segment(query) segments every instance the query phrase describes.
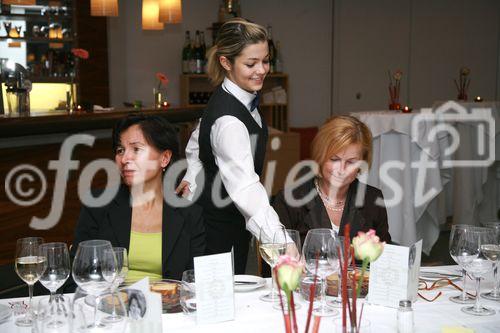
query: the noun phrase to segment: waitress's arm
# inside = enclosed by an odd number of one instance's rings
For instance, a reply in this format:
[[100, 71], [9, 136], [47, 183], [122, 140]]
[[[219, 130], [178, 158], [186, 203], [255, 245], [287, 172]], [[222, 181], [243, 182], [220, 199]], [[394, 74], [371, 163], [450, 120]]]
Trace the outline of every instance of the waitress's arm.
[[191, 200], [194, 194], [196, 187], [195, 179], [198, 174], [202, 169], [202, 163], [199, 158], [199, 144], [198, 140], [199, 134], [200, 122], [199, 120], [195, 129], [192, 133], [188, 142], [185, 150], [187, 165], [187, 170], [185, 175], [181, 181], [189, 183], [189, 189], [190, 193], [185, 197], [190, 200]]
[[[254, 169], [254, 162], [250, 138], [249, 134], [244, 124], [234, 116], [224, 116], [217, 119], [212, 126], [210, 136], [212, 149], [214, 153], [216, 163], [219, 169], [222, 181], [230, 197], [244, 217], [246, 221], [246, 229], [258, 238], [261, 227], [264, 227], [269, 230], [268, 226], [276, 225], [280, 225], [279, 217], [269, 203], [268, 195], [266, 191]], [[272, 238], [270, 231], [265, 233]]]

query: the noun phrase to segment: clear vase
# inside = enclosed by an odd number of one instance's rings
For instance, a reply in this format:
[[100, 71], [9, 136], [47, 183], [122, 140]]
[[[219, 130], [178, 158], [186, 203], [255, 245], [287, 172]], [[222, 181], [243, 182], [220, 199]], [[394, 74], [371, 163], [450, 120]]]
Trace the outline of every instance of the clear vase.
[[154, 88], [154, 104], [153, 104], [155, 109], [165, 108], [169, 105], [167, 101], [167, 94], [166, 89], [158, 88]]

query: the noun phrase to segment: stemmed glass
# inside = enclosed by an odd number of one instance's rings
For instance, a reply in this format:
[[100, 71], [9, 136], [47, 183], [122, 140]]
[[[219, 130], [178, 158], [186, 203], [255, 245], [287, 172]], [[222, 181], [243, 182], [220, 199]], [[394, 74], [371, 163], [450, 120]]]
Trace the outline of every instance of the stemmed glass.
[[472, 277], [476, 279], [476, 301], [473, 306], [463, 307], [462, 311], [469, 314], [482, 316], [495, 314], [494, 310], [484, 307], [480, 303], [480, 280], [493, 269], [494, 263], [486, 257], [487, 250], [486, 246], [494, 244], [495, 240], [495, 236], [491, 229], [486, 228], [474, 227], [470, 232], [461, 234], [461, 235], [457, 243], [459, 249], [457, 257], [458, 262]]
[[47, 268], [40, 278], [40, 282], [44, 287], [50, 291], [50, 297], [47, 305], [48, 309], [46, 309], [48, 313], [54, 320], [50, 319], [46, 326], [53, 328], [59, 327], [65, 323], [57, 319], [61, 317], [69, 316], [70, 314], [66, 308], [64, 301], [59, 302], [59, 297], [56, 296], [56, 292], [65, 282], [68, 278], [70, 273], [70, 263], [69, 252], [66, 243], [60, 242], [55, 242], [51, 243], [44, 243], [39, 246], [39, 250], [41, 255], [47, 259]]
[[[461, 244], [460, 240], [462, 236], [467, 234], [476, 227], [471, 225], [461, 224], [457, 224], [452, 226], [449, 243], [449, 251], [451, 256], [456, 263], [460, 265], [458, 261], [457, 257], [460, 253], [460, 248]], [[462, 294], [448, 298], [453, 302], [461, 304], [466, 304], [474, 302], [475, 297], [468, 295], [466, 291], [466, 270], [462, 267], [462, 271], [463, 281], [463, 285]]]
[[304, 241], [303, 254], [307, 270], [314, 275], [317, 266], [317, 275], [322, 279], [321, 304], [313, 309], [313, 313], [318, 316], [332, 316], [337, 314], [339, 312], [327, 306], [326, 301], [326, 277], [338, 271], [339, 265], [336, 236], [334, 232], [330, 229], [323, 228], [319, 229], [310, 229]]
[[272, 279], [271, 282], [271, 292], [260, 297], [261, 301], [272, 302], [276, 300], [278, 295], [275, 288], [275, 283], [274, 268], [277, 263], [280, 256], [285, 254], [287, 247], [285, 229], [283, 225], [276, 225], [270, 226], [265, 224], [261, 228], [259, 234], [259, 251], [263, 259], [268, 263], [271, 268]]
[[489, 223], [484, 223], [484, 226], [493, 230], [496, 237], [496, 242], [492, 244], [482, 245], [483, 252], [487, 258], [495, 262], [494, 273], [494, 287], [492, 291], [485, 293], [481, 294], [482, 297], [491, 300], [500, 301], [500, 274], [498, 274], [498, 270], [500, 265], [500, 222], [493, 222]]
[[[342, 292], [341, 294], [342, 286], [342, 279], [340, 267], [339, 268], [337, 272], [338, 279], [337, 288], [337, 296], [336, 298], [326, 303], [330, 306], [338, 307], [341, 307], [342, 303]], [[340, 253], [342, 261], [346, 259], [345, 253], [344, 240], [344, 236], [338, 236], [335, 240], [337, 248], [340, 250]], [[347, 261], [347, 266], [350, 267], [351, 261], [351, 257], [349, 254], [347, 257], [348, 263]]]
[[[128, 261], [127, 249], [122, 247], [113, 247], [112, 252], [114, 253], [116, 260], [116, 267], [117, 273], [116, 277], [111, 286], [111, 294], [115, 294], [118, 288], [125, 280], [128, 273], [129, 266]], [[111, 315], [104, 318], [104, 321], [109, 322], [118, 322], [124, 318], [116, 312], [116, 307], [113, 306]], [[120, 297], [118, 292], [117, 297]]]
[[29, 306], [28, 311], [23, 318], [18, 318], [15, 322], [16, 326], [27, 327], [33, 326], [33, 310], [32, 306], [33, 288], [34, 284], [40, 279], [46, 268], [46, 257], [42, 256], [38, 247], [43, 243], [43, 238], [37, 237], [28, 237], [26, 238], [18, 239], [16, 243], [15, 266], [15, 271], [22, 280], [28, 284], [29, 292]]
[[95, 298], [94, 313], [94, 317], [93, 324], [90, 324], [88, 328], [104, 327], [105, 325], [97, 323], [97, 314], [100, 295], [110, 288], [115, 279], [117, 272], [116, 258], [112, 249], [111, 242], [104, 240], [90, 240], [79, 243], [72, 269], [73, 279], [82, 290]]

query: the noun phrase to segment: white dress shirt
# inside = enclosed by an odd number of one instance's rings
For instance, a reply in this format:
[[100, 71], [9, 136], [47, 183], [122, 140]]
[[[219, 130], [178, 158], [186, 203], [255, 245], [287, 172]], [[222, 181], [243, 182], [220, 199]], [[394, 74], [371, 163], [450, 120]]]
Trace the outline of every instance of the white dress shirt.
[[[219, 168], [222, 181], [230, 197], [245, 218], [247, 230], [258, 238], [261, 227], [266, 226], [267, 236], [272, 237], [270, 230], [267, 226], [280, 225], [279, 217], [269, 203], [268, 195], [258, 176], [255, 172], [250, 136], [246, 127], [240, 120], [233, 116], [225, 115], [217, 119], [211, 127], [210, 140], [216, 164]], [[195, 178], [202, 168], [202, 163], [199, 158], [199, 145], [198, 141], [200, 122], [197, 126], [190, 138], [185, 151], [188, 168], [183, 180], [189, 182], [191, 193], [196, 189]], [[259, 126], [262, 127], [262, 121], [257, 109], [250, 111], [250, 107], [255, 95], [242, 89], [226, 77], [221, 85], [224, 90], [238, 99], [248, 110]]]

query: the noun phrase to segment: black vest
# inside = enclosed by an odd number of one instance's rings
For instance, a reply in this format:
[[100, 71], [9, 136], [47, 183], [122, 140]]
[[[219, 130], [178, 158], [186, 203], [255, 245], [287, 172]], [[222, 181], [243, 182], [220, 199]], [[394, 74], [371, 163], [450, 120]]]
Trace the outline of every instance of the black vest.
[[[220, 85], [213, 93], [201, 118], [199, 136], [199, 158], [203, 164], [205, 175], [205, 180], [203, 190], [198, 202], [204, 209], [204, 214], [206, 218], [229, 222], [235, 219], [241, 219], [242, 215], [235, 206], [233, 202], [221, 208], [215, 206], [212, 200], [212, 190], [215, 178], [221, 176], [218, 176], [219, 169], [215, 162], [215, 158], [211, 146], [210, 135], [212, 126], [217, 119], [225, 115], [233, 116], [240, 120], [245, 126], [251, 138], [254, 137], [258, 138], [250, 141], [255, 141], [254, 154], [254, 169], [257, 175], [261, 176], [263, 170], [268, 134], [267, 126], [262, 117], [262, 129], [256, 122], [248, 110], [237, 98], [223, 90]], [[226, 199], [228, 195], [223, 183], [219, 198]]]

